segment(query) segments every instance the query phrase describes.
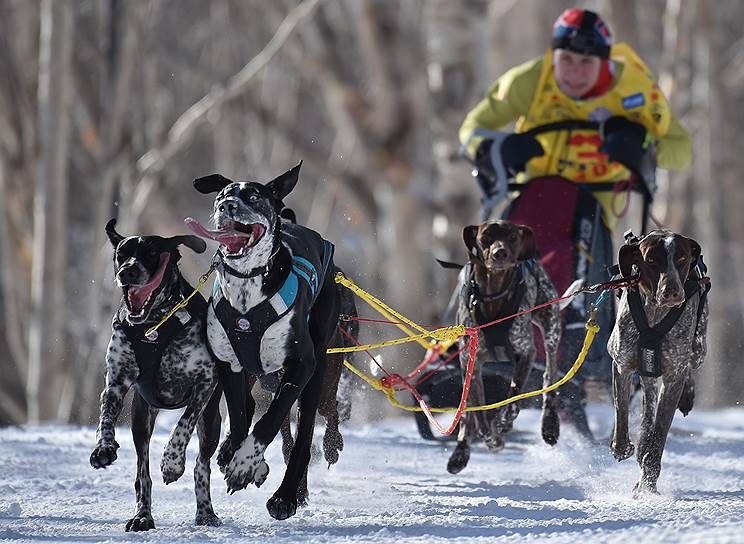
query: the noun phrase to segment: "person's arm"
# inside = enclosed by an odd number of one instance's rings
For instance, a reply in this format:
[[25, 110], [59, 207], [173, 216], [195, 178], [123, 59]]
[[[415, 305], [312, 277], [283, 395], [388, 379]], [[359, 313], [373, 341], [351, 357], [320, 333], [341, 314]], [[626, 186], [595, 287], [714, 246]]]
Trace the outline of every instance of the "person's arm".
[[[464, 144], [476, 128], [498, 130], [528, 113], [538, 82], [542, 65], [542, 57], [513, 68], [500, 77], [491, 87], [488, 91], [485, 98], [479, 102], [475, 108], [469, 112], [459, 130], [460, 143]], [[481, 139], [477, 138], [472, 140], [468, 147], [469, 154], [473, 155]]]
[[669, 127], [665, 135], [659, 140], [657, 150], [657, 162], [659, 167], [672, 170], [686, 170], [689, 166], [691, 162], [692, 152], [692, 143], [688, 132], [680, 123], [676, 116], [671, 115]]

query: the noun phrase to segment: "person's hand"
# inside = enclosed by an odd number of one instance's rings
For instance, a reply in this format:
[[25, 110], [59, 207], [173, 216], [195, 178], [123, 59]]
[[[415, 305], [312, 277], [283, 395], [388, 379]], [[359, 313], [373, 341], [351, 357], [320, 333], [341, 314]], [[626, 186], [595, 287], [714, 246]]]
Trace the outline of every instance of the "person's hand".
[[509, 172], [513, 176], [525, 170], [526, 164], [530, 159], [544, 155], [544, 151], [540, 143], [533, 135], [525, 133], [514, 133], [505, 138], [501, 145], [501, 155], [504, 166]]
[[600, 134], [602, 143], [599, 149], [602, 153], [607, 153], [610, 160], [620, 163], [636, 173], [640, 172], [641, 162], [644, 151], [643, 145], [646, 138], [646, 128], [642, 125], [629, 120], [621, 116], [613, 116], [604, 121], [600, 127]]

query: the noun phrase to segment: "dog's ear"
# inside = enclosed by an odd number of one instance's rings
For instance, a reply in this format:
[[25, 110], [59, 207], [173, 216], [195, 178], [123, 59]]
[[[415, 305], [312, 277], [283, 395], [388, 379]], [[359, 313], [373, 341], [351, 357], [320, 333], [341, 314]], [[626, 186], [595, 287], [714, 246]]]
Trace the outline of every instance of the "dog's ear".
[[206, 242], [203, 239], [193, 235], [180, 235], [178, 236], [174, 236], [167, 239], [174, 249], [179, 245], [184, 245], [197, 253], [202, 253], [206, 250], [207, 246]]
[[203, 194], [207, 194], [221, 191], [224, 188], [234, 182], [233, 181], [219, 174], [213, 174], [195, 179], [194, 178], [193, 185], [196, 190]]
[[298, 180], [300, 169], [302, 165], [302, 160], [296, 166], [267, 183], [266, 185], [272, 192], [276, 200], [281, 201], [293, 190]]
[[520, 249], [517, 259], [519, 261], [527, 260], [536, 258], [538, 256], [534, 233], [532, 229], [528, 226], [522, 225], [518, 225], [521, 236]]
[[295, 212], [290, 208], [283, 208], [280, 213], [280, 217], [294, 224], [297, 224], [297, 220]]
[[110, 219], [105, 226], [105, 230], [110, 241], [115, 249], [120, 242], [125, 238], [115, 230], [116, 219]]
[[468, 250], [469, 256], [471, 261], [482, 262], [482, 256], [477, 241], [477, 236], [479, 227], [475, 225], [471, 225], [463, 228], [463, 240]]
[[690, 246], [691, 256], [692, 257], [691, 262], [691, 267], [694, 267], [701, 255], [701, 247], [699, 243], [695, 240], [691, 238], [686, 238]]
[[629, 278], [632, 274], [632, 266], [635, 264], [639, 264], [641, 260], [641, 253], [638, 244], [625, 244], [619, 249], [618, 263], [622, 277]]

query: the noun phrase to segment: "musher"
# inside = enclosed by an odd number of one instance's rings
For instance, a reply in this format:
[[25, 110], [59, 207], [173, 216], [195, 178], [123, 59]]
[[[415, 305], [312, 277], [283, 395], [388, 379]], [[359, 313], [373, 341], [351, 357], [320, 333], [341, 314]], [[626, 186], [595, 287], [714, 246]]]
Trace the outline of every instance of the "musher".
[[[544, 55], [509, 70], [492, 85], [485, 97], [466, 117], [458, 133], [482, 174], [493, 168], [491, 153], [492, 139], [471, 137], [475, 129], [501, 130], [515, 120], [517, 136], [501, 144], [500, 152], [505, 169], [520, 183], [530, 182], [505, 212], [505, 218], [534, 228], [542, 260], [560, 294], [577, 278], [584, 278], [587, 285], [608, 280], [606, 269], [613, 262], [612, 231], [627, 205], [631, 183], [639, 183], [651, 155], [662, 169], [686, 170], [691, 160], [691, 143], [688, 133], [670, 111], [669, 105], [650, 70], [628, 44], [613, 44], [610, 29], [595, 12], [574, 7], [563, 12], [553, 24], [552, 45]], [[605, 347], [614, 319], [614, 308], [611, 302], [602, 306], [599, 321], [601, 328], [578, 378], [611, 382], [611, 364]], [[577, 296], [565, 312], [561, 362], [564, 371], [573, 361], [583, 341], [587, 310], [594, 296]], [[567, 121], [594, 121], [600, 124], [599, 131], [574, 127], [526, 135], [530, 129]], [[487, 185], [492, 177], [481, 175], [479, 182], [487, 193], [498, 189]]]

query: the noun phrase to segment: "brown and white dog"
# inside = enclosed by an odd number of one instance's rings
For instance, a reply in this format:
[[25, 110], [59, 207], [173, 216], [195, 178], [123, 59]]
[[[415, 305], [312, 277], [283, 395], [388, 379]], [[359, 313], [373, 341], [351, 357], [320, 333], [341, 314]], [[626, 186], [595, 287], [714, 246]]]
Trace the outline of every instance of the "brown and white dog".
[[692, 372], [701, 366], [705, 357], [708, 310], [706, 295], [708, 287], [699, 267], [701, 249], [698, 242], [667, 230], [652, 231], [640, 241], [632, 240], [620, 248], [619, 265], [624, 278], [639, 274], [639, 284], [624, 291], [620, 300], [618, 316], [607, 346], [613, 361], [613, 391], [615, 411], [615, 426], [610, 448], [616, 459], [625, 460], [635, 452], [628, 433], [628, 410], [633, 372], [640, 373], [643, 392], [642, 423], [637, 455], [641, 471], [635, 493], [657, 493], [656, 485], [660, 472], [662, 455], [675, 410], [679, 406], [685, 415], [691, 409], [693, 387]]
[[[555, 289], [542, 265], [536, 259], [536, 249], [533, 232], [529, 227], [500, 220], [463, 228], [463, 238], [469, 254], [469, 260], [459, 277], [458, 323], [473, 327], [532, 307], [558, 297]], [[532, 328], [534, 324], [541, 330], [546, 354], [546, 368], [543, 379], [545, 386], [554, 382], [558, 371], [557, 352], [561, 332], [559, 310], [553, 305], [480, 330], [479, 343], [468, 401], [469, 406], [486, 404], [481, 369], [486, 361], [510, 361], [514, 364], [509, 397], [518, 394], [527, 380], [536, 352]], [[520, 410], [515, 402], [499, 410], [466, 413], [461, 420], [457, 446], [449, 460], [447, 470], [454, 474], [460, 472], [467, 464], [470, 454], [470, 441], [477, 436], [483, 439], [490, 451], [498, 451], [504, 447], [503, 434], [510, 429]], [[543, 401], [542, 435], [545, 442], [552, 445], [556, 443], [559, 435], [559, 422], [555, 392], [545, 394]], [[464, 372], [468, 361], [468, 350], [462, 350], [460, 357], [461, 366]], [[460, 346], [464, 346], [468, 338], [462, 338]]]

